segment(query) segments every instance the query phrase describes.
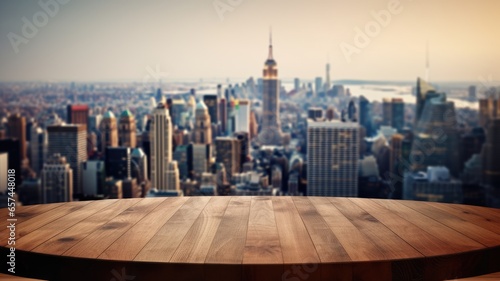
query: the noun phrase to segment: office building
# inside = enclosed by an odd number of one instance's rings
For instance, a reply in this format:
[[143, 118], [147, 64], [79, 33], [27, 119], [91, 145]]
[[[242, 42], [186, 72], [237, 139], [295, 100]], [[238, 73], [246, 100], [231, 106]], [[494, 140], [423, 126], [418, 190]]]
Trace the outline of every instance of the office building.
[[181, 145], [177, 146], [174, 152], [173, 157], [173, 158], [176, 162], [177, 160], [180, 177], [182, 179], [193, 178], [191, 173], [193, 169], [193, 147], [192, 143], [187, 145]]
[[375, 133], [372, 122], [373, 117], [372, 114], [372, 110], [371, 105], [367, 98], [363, 96], [362, 95], [359, 99], [359, 121], [360, 125], [364, 127], [366, 131], [366, 136], [368, 137], [372, 137]]
[[39, 174], [39, 173], [43, 167], [47, 153], [48, 145], [48, 137], [47, 132], [38, 126], [34, 125], [31, 129], [30, 153], [30, 158], [31, 156], [30, 163], [31, 167], [35, 173]]
[[141, 148], [134, 148], [131, 154], [131, 158], [132, 178], [136, 178], [138, 183], [139, 184], [144, 183], [142, 182], [148, 181], [148, 163], [147, 156]]
[[218, 100], [218, 95], [204, 95], [203, 100], [204, 103], [208, 109], [208, 112], [210, 116], [210, 120], [212, 124], [218, 124], [219, 120], [219, 109], [218, 104], [219, 98]]
[[315, 80], [315, 90], [316, 96], [321, 95], [319, 94], [323, 93], [323, 82], [322, 77], [316, 77]]
[[120, 118], [118, 125], [118, 133], [119, 143], [118, 141], [119, 146], [135, 148], [137, 144], [137, 135], [136, 121], [134, 115], [127, 109], [121, 113]]
[[415, 173], [407, 172], [404, 177], [403, 200], [411, 200], [426, 201], [448, 203], [463, 203], [462, 181], [451, 178], [448, 168], [443, 167], [428, 167], [427, 172], [420, 171]]
[[212, 144], [212, 129], [210, 117], [207, 107], [201, 99], [196, 106], [195, 120], [195, 124], [193, 134], [193, 142], [196, 144]]
[[172, 161], [167, 164], [166, 171], [166, 180], [168, 189], [164, 189], [164, 191], [173, 191], [177, 192], [178, 196], [182, 196], [182, 192], [180, 188], [180, 178], [179, 171], [177, 163], [177, 161]]
[[266, 60], [263, 72], [263, 109], [261, 121], [261, 130], [259, 136], [259, 142], [264, 145], [282, 145], [282, 137], [279, 111], [280, 107], [279, 96], [279, 85], [277, 64], [273, 57], [273, 53], [272, 36], [270, 40], [268, 60]]
[[86, 150], [87, 146], [86, 142], [87, 138], [87, 133], [85, 125], [65, 124], [61, 125], [51, 126], [47, 127], [48, 137], [48, 156], [53, 155], [57, 153], [66, 158], [66, 160], [72, 170], [73, 178], [73, 192], [79, 194], [83, 192], [82, 183], [82, 163], [87, 160], [87, 152]]
[[89, 109], [88, 105], [81, 104], [77, 105], [76, 104], [74, 105], [68, 105], [67, 108], [67, 123], [70, 124], [78, 124], [85, 125], [86, 129], [89, 125]]
[[226, 171], [226, 178], [230, 181], [233, 175], [240, 172], [241, 168], [241, 145], [239, 141], [235, 138], [231, 137], [218, 137], [215, 142], [216, 148], [216, 163], [222, 163]]
[[[68, 202], [72, 201], [73, 195], [73, 171], [70, 167], [70, 165], [66, 160], [66, 158], [57, 153], [55, 154], [51, 154], [44, 165], [42, 171], [42, 200], [44, 204], [47, 203]], [[81, 127], [86, 129], [86, 125]]]
[[106, 176], [105, 165], [104, 161], [96, 160], [88, 160], [82, 164], [82, 174], [83, 180], [82, 178], [83, 188], [83, 194], [87, 196], [94, 196], [100, 194], [104, 194], [104, 189]]
[[192, 156], [192, 170], [195, 179], [200, 179], [202, 174], [208, 172], [209, 167], [210, 163], [211, 154], [211, 145], [207, 144], [191, 144]]
[[402, 132], [405, 125], [405, 105], [403, 99], [399, 98], [393, 98], [391, 102], [392, 106], [392, 119], [391, 126], [396, 129], [400, 133]]
[[320, 121], [323, 117], [323, 109], [318, 107], [310, 107], [308, 110], [308, 119], [311, 119], [316, 121]]
[[386, 98], [383, 99], [382, 112], [383, 110], [382, 124], [385, 126], [392, 126], [393, 115], [392, 114], [392, 104], [390, 99]]
[[104, 115], [102, 120], [100, 124], [101, 142], [101, 146], [100, 151], [103, 152], [105, 151], [106, 147], [118, 147], [118, 134], [117, 121], [114, 115], [111, 111], [107, 111]]
[[235, 121], [235, 127], [234, 132], [243, 132], [250, 133], [250, 101], [246, 99], [240, 99], [235, 101], [235, 107], [234, 111]]
[[330, 92], [331, 87], [330, 70], [330, 65], [328, 62], [326, 65], [326, 78], [325, 87], [324, 91], [325, 95], [328, 95], [329, 90]]
[[157, 107], [153, 110], [150, 128], [151, 172], [152, 188], [155, 188], [161, 191], [172, 190], [176, 190], [177, 186], [171, 186], [172, 181], [169, 177], [173, 174], [166, 169], [174, 167], [168, 163], [172, 162], [173, 147], [172, 146], [172, 125], [168, 111], [164, 103], [159, 103]]
[[132, 149], [129, 147], [107, 147], [105, 151], [105, 157], [106, 177], [112, 177], [115, 179], [126, 179], [131, 177], [131, 153]]
[[21, 162], [22, 163], [27, 157], [26, 133], [26, 121], [25, 117], [23, 117], [18, 113], [16, 114], [12, 114], [8, 116], [7, 123], [7, 138], [10, 138], [19, 140], [20, 147], [18, 156]]
[[358, 194], [358, 170], [359, 148], [359, 124], [352, 122], [329, 121], [327, 122], [316, 122], [308, 120], [307, 137], [307, 196], [325, 196], [356, 197]]
[[20, 185], [22, 183], [21, 170], [21, 159], [19, 158], [21, 146], [20, 140], [16, 139], [12, 139], [0, 139], [0, 153], [7, 153], [7, 157], [8, 169], [15, 169], [15, 179], [16, 185]]
[[300, 79], [298, 78], [294, 78], [294, 89], [295, 91], [299, 91], [300, 87]]
[[434, 87], [433, 87], [421, 78], [417, 78], [416, 97], [416, 104], [415, 121], [415, 125], [418, 125], [423, 114], [423, 111], [429, 94], [436, 94]]
[[482, 155], [483, 165], [483, 178], [482, 182], [483, 186], [490, 188], [500, 189], [500, 118], [489, 120], [486, 135], [486, 142], [483, 146]]
[[460, 171], [460, 152], [458, 148], [459, 141], [459, 137], [456, 125], [457, 122], [454, 103], [447, 101], [445, 94], [440, 94], [436, 97], [428, 98], [423, 111], [419, 122], [414, 130], [415, 136], [410, 157], [413, 171], [425, 171], [428, 166], [444, 166], [448, 168], [453, 176], [457, 177]]

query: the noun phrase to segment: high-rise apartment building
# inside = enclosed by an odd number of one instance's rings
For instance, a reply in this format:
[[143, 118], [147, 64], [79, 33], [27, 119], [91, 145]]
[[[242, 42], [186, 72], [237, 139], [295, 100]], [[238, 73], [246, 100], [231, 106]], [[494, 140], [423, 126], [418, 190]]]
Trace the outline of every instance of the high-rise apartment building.
[[325, 196], [358, 197], [358, 174], [359, 144], [359, 124], [352, 122], [329, 121], [321, 122], [308, 121], [307, 136], [307, 196]]

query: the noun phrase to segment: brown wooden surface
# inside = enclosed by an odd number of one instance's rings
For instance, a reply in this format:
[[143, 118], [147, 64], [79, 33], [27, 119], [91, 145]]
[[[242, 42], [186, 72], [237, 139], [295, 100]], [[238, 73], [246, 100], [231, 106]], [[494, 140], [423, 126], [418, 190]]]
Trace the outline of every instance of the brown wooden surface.
[[[438, 280], [469, 277], [500, 271], [500, 210], [480, 207], [422, 202], [367, 199], [311, 197], [183, 197], [177, 198], [131, 199], [65, 203], [22, 207], [17, 209], [16, 273], [22, 276], [52, 280], [118, 280], [125, 273], [132, 280], [379, 280]], [[1, 255], [9, 253], [4, 239]], [[3, 238], [8, 236], [8, 230], [4, 228], [0, 232]], [[8, 218], [4, 209], [0, 215], [4, 221]], [[6, 273], [7, 267], [3, 266], [2, 272]]]

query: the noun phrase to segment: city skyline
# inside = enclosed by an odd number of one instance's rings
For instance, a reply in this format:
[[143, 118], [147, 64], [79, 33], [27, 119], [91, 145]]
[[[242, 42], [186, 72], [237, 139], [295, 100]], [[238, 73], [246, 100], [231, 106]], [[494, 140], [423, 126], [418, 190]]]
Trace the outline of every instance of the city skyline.
[[[276, 58], [280, 63], [280, 77], [287, 80], [296, 77], [311, 80], [318, 76], [324, 77], [325, 64], [330, 63], [332, 80], [347, 79], [408, 81], [426, 74], [426, 46], [429, 41], [430, 81], [479, 81], [481, 76], [494, 81], [500, 80], [500, 71], [492, 62], [500, 59], [497, 49], [500, 44], [500, 39], [494, 35], [500, 20], [494, 13], [500, 6], [499, 1], [482, 1], [481, 5], [466, 1], [407, 1], [381, 0], [364, 3], [357, 1], [350, 3], [315, 1], [274, 1], [269, 3], [262, 0], [248, 1], [146, 1], [127, 3], [112, 1], [104, 3], [85, 1], [42, 0], [37, 2], [3, 1], [0, 5], [0, 34], [5, 39], [0, 42], [1, 81], [88, 81], [125, 80], [154, 82], [155, 74], [167, 82], [179, 79], [200, 79], [259, 76], [267, 44], [269, 27], [272, 26]], [[363, 44], [356, 40], [358, 27], [369, 40]], [[27, 26], [38, 23], [32, 31]]]

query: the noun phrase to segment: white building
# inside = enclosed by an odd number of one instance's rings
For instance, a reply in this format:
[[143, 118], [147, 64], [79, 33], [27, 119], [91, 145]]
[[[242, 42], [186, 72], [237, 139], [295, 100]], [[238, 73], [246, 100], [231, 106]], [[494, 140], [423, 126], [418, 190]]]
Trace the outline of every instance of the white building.
[[246, 99], [239, 99], [237, 102], [236, 108], [234, 109], [235, 119], [235, 132], [243, 132], [250, 133], [250, 101]]
[[352, 122], [342, 122], [337, 120], [321, 122], [316, 122], [309, 119], [307, 133], [307, 196], [325, 196], [358, 197], [358, 181], [359, 143], [359, 124]]
[[168, 164], [172, 161], [172, 125], [168, 110], [165, 103], [159, 103], [157, 107], [153, 110], [150, 128], [151, 156], [151, 176], [152, 188], [155, 188], [160, 191], [180, 189], [178, 186], [171, 186], [172, 181], [170, 177], [172, 173], [168, 171], [172, 166]]

